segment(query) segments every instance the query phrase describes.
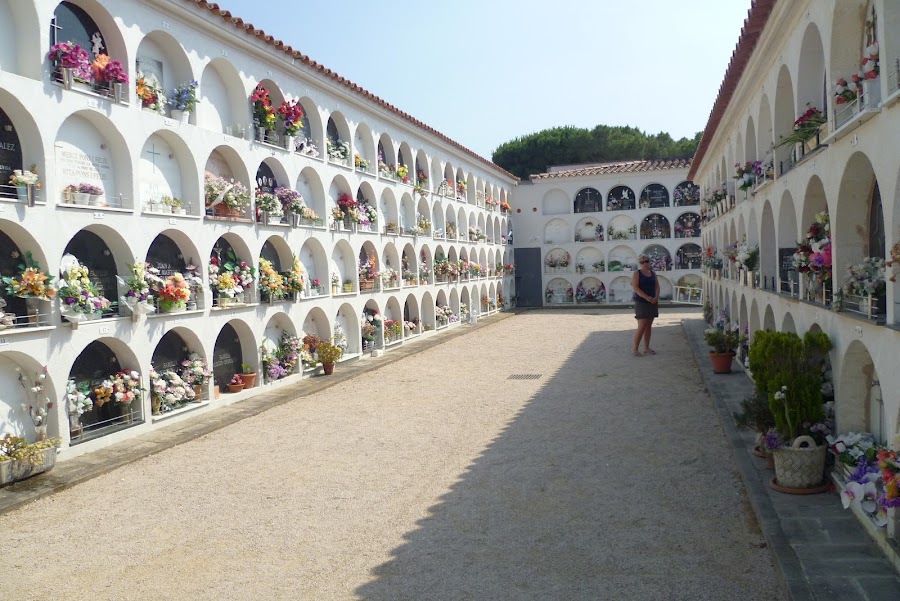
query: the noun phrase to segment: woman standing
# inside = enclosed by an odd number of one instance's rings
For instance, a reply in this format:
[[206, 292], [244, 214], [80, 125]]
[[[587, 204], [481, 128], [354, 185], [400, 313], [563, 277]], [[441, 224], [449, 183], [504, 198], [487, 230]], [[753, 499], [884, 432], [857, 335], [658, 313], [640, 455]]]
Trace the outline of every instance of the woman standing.
[[650, 269], [649, 259], [645, 254], [638, 257], [640, 267], [639, 271], [635, 272], [632, 279], [633, 299], [635, 303], [635, 316], [638, 325], [633, 341], [633, 355], [637, 357], [643, 356], [639, 349], [639, 345], [642, 337], [644, 341], [644, 354], [655, 355], [655, 351], [650, 348], [651, 329], [654, 318], [658, 317], [658, 302], [660, 290], [658, 279], [654, 271]]

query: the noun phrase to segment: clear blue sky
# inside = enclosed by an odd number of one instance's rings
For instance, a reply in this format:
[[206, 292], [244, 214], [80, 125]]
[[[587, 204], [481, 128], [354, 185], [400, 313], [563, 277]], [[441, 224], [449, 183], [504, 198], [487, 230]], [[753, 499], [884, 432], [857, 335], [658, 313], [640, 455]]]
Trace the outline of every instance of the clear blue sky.
[[704, 128], [751, 1], [747, 0], [555, 0], [547, 3], [530, 0], [455, 0], [396, 4], [376, 1], [221, 0], [218, 5], [256, 26], [488, 159], [499, 144], [520, 136], [557, 126], [631, 125], [649, 133], [668, 132], [673, 138], [690, 137]]

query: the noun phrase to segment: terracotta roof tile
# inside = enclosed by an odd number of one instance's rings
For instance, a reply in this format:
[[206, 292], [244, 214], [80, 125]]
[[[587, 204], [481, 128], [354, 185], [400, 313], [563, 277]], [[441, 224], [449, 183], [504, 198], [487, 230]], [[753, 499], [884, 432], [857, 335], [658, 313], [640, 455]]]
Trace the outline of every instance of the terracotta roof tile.
[[240, 29], [258, 38], [263, 39], [269, 44], [281, 49], [284, 53], [296, 59], [306, 66], [325, 73], [338, 82], [371, 102], [375, 103], [405, 120], [432, 136], [436, 137], [480, 162], [494, 171], [519, 182], [519, 178], [420, 121], [330, 70], [271, 36], [267, 36], [263, 30], [258, 30], [251, 24], [231, 15], [229, 11], [220, 9], [216, 3], [205, 0], [183, 0], [201, 8], [205, 8], [225, 21], [230, 22]]
[[542, 173], [529, 176], [533, 180], [572, 177], [606, 175], [680, 169], [685, 169], [691, 167], [691, 159], [673, 159], [671, 160], [644, 160], [624, 161], [590, 165], [583, 167], [554, 172]]
[[691, 170], [688, 175], [689, 179], [693, 179], [697, 169], [705, 154], [746, 67], [777, 0], [753, 0], [737, 43], [728, 66], [697, 150]]

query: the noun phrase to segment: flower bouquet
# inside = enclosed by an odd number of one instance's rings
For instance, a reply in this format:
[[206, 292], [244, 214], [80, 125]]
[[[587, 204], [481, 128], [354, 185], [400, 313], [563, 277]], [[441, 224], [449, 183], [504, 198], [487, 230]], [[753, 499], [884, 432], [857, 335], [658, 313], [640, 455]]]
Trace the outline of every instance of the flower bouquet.
[[278, 109], [278, 114], [281, 115], [286, 135], [293, 137], [297, 135], [302, 128], [302, 121], [303, 113], [302, 108], [295, 99], [290, 101], [282, 101]]
[[141, 108], [156, 112], [161, 115], [165, 114], [165, 109], [167, 101], [163, 93], [162, 86], [154, 74], [146, 75], [138, 71], [138, 77], [135, 84], [135, 90], [136, 94], [141, 101]]
[[60, 301], [62, 315], [69, 321], [74, 322], [98, 318], [110, 309], [110, 301], [98, 293], [94, 284], [89, 278], [89, 271], [73, 255], [67, 254], [62, 257], [60, 275], [57, 285], [57, 290]]
[[23, 262], [18, 265], [19, 273], [18, 277], [14, 276], [5, 276], [0, 279], [6, 286], [6, 294], [20, 298], [32, 298], [40, 300], [52, 300], [55, 296], [57, 291], [52, 285], [53, 277], [43, 273], [37, 263], [33, 258], [30, 251], [25, 251], [23, 255]]
[[827, 119], [825, 115], [815, 107], [807, 104], [808, 109], [794, 122], [792, 132], [780, 140], [775, 146], [780, 147], [791, 146], [798, 143], [802, 144], [807, 142], [815, 136], [821, 126], [826, 123]]
[[258, 84], [250, 97], [253, 108], [254, 123], [259, 128], [258, 133], [258, 140], [262, 131], [274, 131], [276, 123], [275, 110], [271, 103], [268, 92], [262, 84]]
[[150, 265], [142, 261], [129, 265], [130, 274], [126, 279], [116, 275], [120, 287], [125, 289], [124, 295], [120, 297], [120, 302], [128, 308], [134, 316], [138, 316], [150, 314], [156, 311], [150, 291], [151, 278], [156, 277], [146, 271]]
[[66, 393], [67, 411], [70, 421], [70, 430], [77, 431], [81, 429], [80, 420], [81, 415], [93, 409], [93, 402], [90, 396], [90, 390], [86, 383], [77, 384], [74, 379], [68, 379], [66, 385]]
[[197, 81], [192, 80], [186, 83], [184, 83], [173, 89], [171, 96], [168, 100], [168, 104], [173, 111], [181, 111], [186, 113], [195, 111], [198, 100], [196, 96], [196, 88], [199, 86]]
[[188, 302], [191, 298], [190, 284], [184, 276], [180, 273], [174, 273], [154, 287], [153, 291], [156, 296], [156, 302], [157, 306], [161, 312], [177, 312], [184, 311]]
[[832, 254], [831, 249], [831, 240], [829, 216], [827, 212], [821, 212], [816, 215], [814, 223], [809, 227], [805, 241], [799, 242], [792, 259], [793, 266], [799, 273], [809, 273], [811, 277], [809, 284], [810, 290], [814, 292], [825, 286], [831, 279]]
[[48, 58], [55, 66], [58, 70], [67, 69], [71, 69], [74, 80], [84, 82], [90, 82], [92, 77], [88, 52], [77, 44], [67, 40], [67, 42], [59, 43], [53, 45], [48, 53]]
[[297, 192], [289, 188], [282, 187], [278, 187], [273, 190], [275, 195], [281, 204], [282, 212], [300, 216], [305, 205], [301, 195]]
[[263, 296], [271, 301], [283, 299], [286, 293], [283, 276], [276, 271], [270, 261], [264, 258], [260, 257], [259, 262], [259, 288]]
[[752, 187], [756, 179], [763, 176], [762, 162], [758, 161], [747, 161], [744, 165], [736, 164], [736, 175], [732, 177], [737, 181], [737, 185], [740, 190], [745, 191]]
[[279, 217], [283, 215], [283, 210], [281, 202], [276, 195], [268, 192], [262, 192], [258, 190], [256, 196], [256, 207], [258, 213], [265, 212], [271, 217]]
[[886, 288], [885, 274], [885, 261], [879, 258], [871, 257], [866, 257], [861, 264], [850, 266], [842, 284], [844, 294], [860, 297], [881, 294]]
[[852, 102], [856, 100], [860, 91], [859, 79], [858, 76], [854, 76], [850, 84], [843, 78], [839, 78], [836, 83], [834, 88], [835, 104], [839, 105]]

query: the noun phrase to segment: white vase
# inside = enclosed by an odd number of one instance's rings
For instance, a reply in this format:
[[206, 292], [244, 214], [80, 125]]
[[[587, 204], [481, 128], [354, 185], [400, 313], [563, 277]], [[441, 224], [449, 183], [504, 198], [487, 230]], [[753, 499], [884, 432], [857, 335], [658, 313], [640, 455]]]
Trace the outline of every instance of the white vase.
[[287, 134], [284, 134], [284, 146], [286, 150], [293, 152], [295, 148], [295, 137]]
[[185, 124], [189, 123], [190, 112], [175, 109], [171, 109], [171, 116], [174, 120], [179, 122]]
[[100, 206], [103, 204], [100, 199], [101, 199], [101, 195], [95, 195], [91, 194], [93, 195], [89, 195], [89, 204], [92, 206]]
[[863, 89], [863, 93], [865, 104], [863, 108], [873, 109], [877, 108], [881, 101], [881, 91], [880, 76], [873, 79], [864, 79], [862, 83]]
[[73, 193], [75, 204], [80, 205], [88, 205], [90, 200], [91, 195], [87, 193], [77, 192]]

